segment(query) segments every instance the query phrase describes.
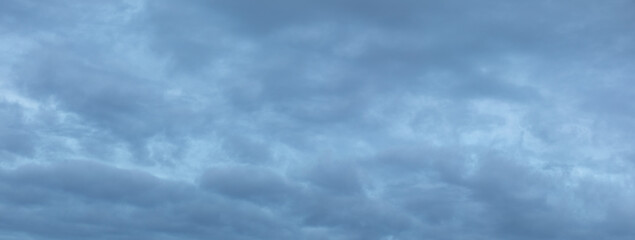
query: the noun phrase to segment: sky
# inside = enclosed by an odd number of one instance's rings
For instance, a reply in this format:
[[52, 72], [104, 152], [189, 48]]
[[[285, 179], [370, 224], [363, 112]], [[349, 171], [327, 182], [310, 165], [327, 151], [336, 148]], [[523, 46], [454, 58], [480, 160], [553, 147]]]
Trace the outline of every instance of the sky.
[[172, 240], [222, 239], [227, 240], [415, 240], [564, 240], [631, 239], [635, 238], [635, 136], [635, 46], [635, 2], [628, 0], [479, 0], [267, 0], [124, 0], [102, 1], [58, 0], [5, 0], [0, 2], [0, 240], [135, 240], [139, 239]]

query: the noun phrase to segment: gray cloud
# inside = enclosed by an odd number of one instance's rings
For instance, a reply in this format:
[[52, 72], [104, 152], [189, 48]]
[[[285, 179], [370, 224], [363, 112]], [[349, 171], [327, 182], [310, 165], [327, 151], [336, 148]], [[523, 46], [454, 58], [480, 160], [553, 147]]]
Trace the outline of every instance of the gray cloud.
[[0, 2], [0, 138], [0, 239], [280, 239], [521, 239], [630, 239], [633, 235], [633, 141], [632, 79], [634, 54], [633, 3], [626, 1], [483, 1], [471, 3], [460, 1], [266, 1], [119, 1], [100, 3], [59, 0], [36, 4], [25, 0]]
[[[0, 102], [1, 106], [0, 111], [0, 122], [3, 128], [0, 134], [0, 151], [4, 154], [12, 154], [28, 156], [33, 155], [36, 140], [35, 136], [36, 134], [29, 130], [28, 125], [23, 122], [24, 116], [22, 109], [18, 105], [4, 102]], [[5, 159], [10, 157], [5, 155]]]

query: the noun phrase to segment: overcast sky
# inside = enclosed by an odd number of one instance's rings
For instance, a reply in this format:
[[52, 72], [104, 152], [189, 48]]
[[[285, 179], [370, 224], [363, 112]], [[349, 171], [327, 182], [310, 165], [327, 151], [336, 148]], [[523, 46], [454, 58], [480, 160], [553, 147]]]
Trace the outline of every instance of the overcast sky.
[[143, 0], [109, 1], [56, 0], [5, 0], [0, 2], [0, 240], [196, 240], [200, 239], [245, 240], [492, 240], [562, 240], [633, 239], [635, 235], [635, 36], [635, 2], [630, 0], [442, 0]]

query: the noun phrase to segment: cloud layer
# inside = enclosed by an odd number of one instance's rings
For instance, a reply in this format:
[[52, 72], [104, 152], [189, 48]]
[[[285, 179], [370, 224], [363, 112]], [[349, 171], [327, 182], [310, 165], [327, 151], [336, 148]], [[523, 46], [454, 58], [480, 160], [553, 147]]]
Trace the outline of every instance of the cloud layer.
[[218, 0], [166, 1], [125, 0], [103, 3], [63, 0], [39, 2], [9, 0], [0, 3], [0, 239], [339, 239], [343, 240], [476, 239], [631, 239], [635, 232], [634, 178], [635, 110], [629, 102], [635, 95], [633, 86], [635, 51], [635, 5], [630, 1], [453, 1], [274, 0], [270, 1]]

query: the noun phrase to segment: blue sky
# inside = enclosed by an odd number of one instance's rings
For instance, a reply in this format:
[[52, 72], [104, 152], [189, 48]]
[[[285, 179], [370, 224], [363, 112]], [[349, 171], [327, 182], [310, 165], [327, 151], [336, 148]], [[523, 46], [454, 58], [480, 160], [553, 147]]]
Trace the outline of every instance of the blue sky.
[[0, 239], [194, 240], [205, 239], [409, 240], [414, 239], [457, 240], [632, 239], [635, 234], [635, 108], [630, 101], [635, 99], [635, 2], [626, 0], [447, 1], [311, 0], [208, 0], [44, 1], [12, 0], [0, 2]]

